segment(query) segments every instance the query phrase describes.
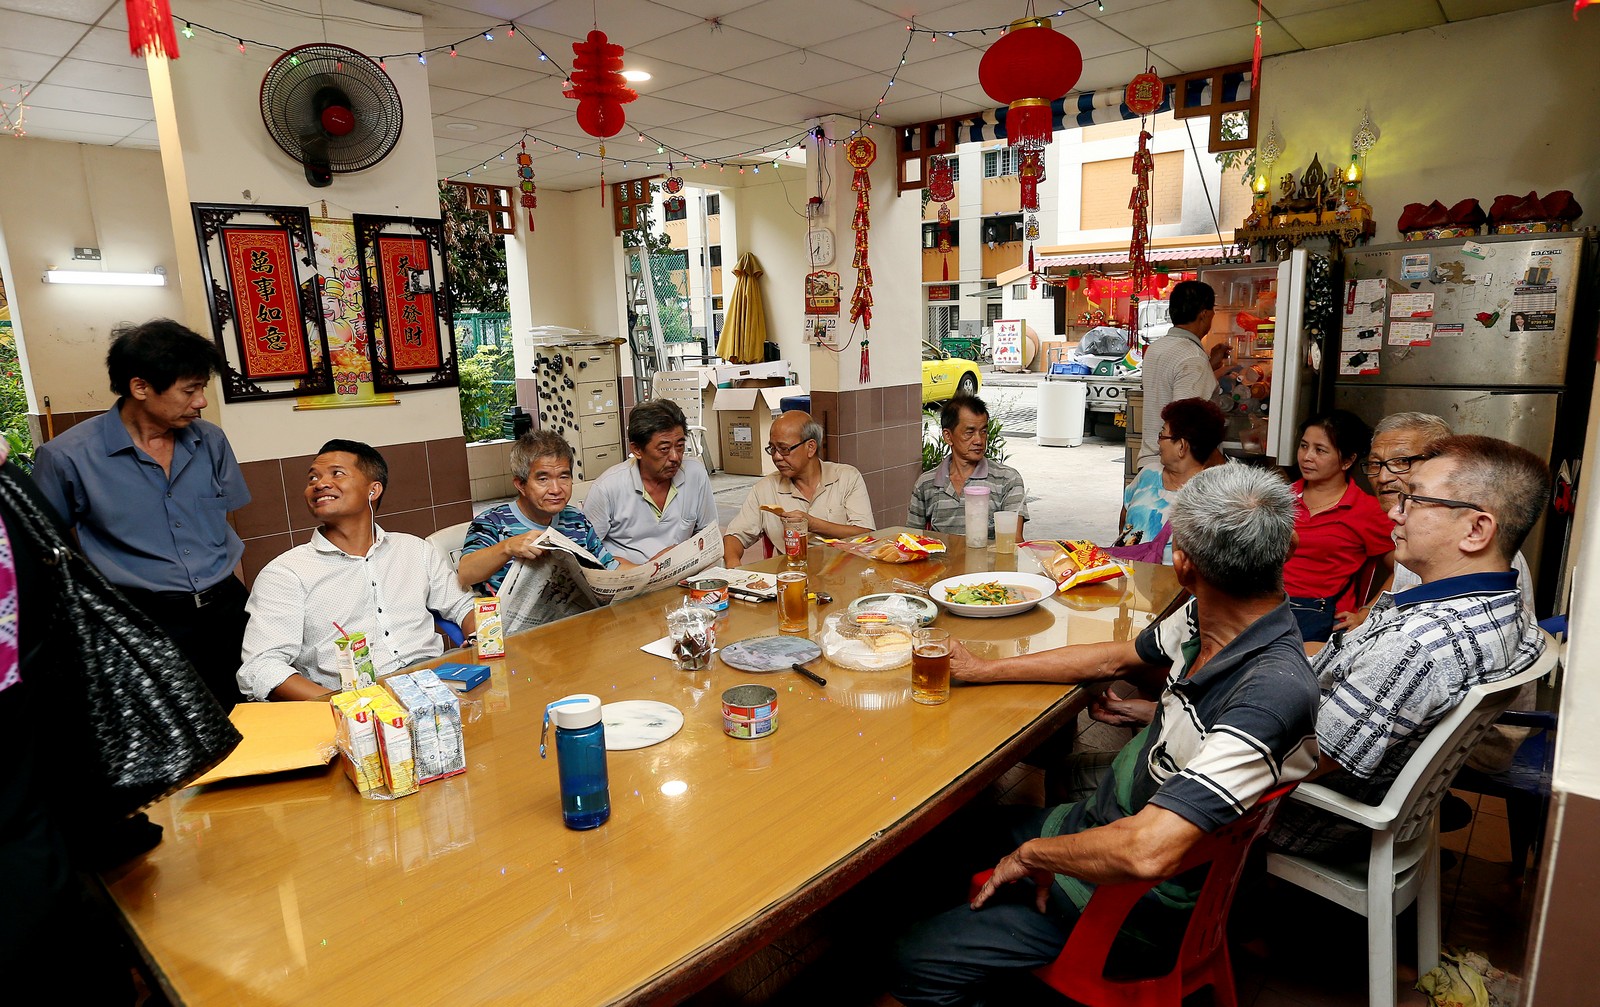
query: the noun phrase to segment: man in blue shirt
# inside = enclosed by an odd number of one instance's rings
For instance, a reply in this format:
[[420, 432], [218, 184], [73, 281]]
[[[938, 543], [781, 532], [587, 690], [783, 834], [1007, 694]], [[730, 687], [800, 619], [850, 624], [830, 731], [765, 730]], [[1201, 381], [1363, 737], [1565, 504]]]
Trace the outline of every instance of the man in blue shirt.
[[85, 556], [173, 639], [228, 710], [240, 699], [235, 679], [243, 639], [247, 591], [235, 573], [244, 545], [227, 521], [227, 514], [249, 503], [250, 495], [230, 444], [221, 429], [198, 417], [208, 404], [204, 385], [227, 365], [215, 344], [171, 319], [160, 319], [116, 331], [106, 360], [112, 389], [120, 398], [109, 411], [73, 427], [44, 444], [37, 453], [34, 480], [77, 535]]

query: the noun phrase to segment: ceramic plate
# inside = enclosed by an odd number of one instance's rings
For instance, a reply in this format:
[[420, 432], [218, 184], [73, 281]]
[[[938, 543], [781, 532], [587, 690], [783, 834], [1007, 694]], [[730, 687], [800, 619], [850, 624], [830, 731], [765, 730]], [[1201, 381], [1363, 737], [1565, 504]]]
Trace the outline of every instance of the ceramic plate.
[[[995, 571], [996, 572], [966, 574], [939, 581], [929, 589], [930, 596], [954, 615], [976, 618], [1003, 617], [1027, 611], [1056, 592], [1055, 581], [1041, 575], [1017, 572]], [[995, 582], [1011, 587], [1025, 589], [1035, 595], [1027, 600], [1005, 605], [979, 605], [954, 603], [947, 600], [947, 593], [957, 591], [964, 585]]]
[[676, 707], [662, 702], [643, 700], [628, 700], [602, 705], [601, 715], [605, 730], [606, 748], [612, 752], [645, 748], [671, 738], [681, 729], [684, 723], [684, 716]]
[[789, 670], [794, 663], [805, 663], [820, 657], [822, 652], [820, 646], [812, 640], [798, 636], [779, 635], [753, 638], [730, 644], [720, 650], [719, 655], [726, 664], [738, 670], [762, 673]]
[[938, 615], [938, 607], [927, 598], [901, 593], [884, 593], [864, 596], [850, 603], [847, 608], [847, 612], [854, 613], [869, 607], [877, 607], [877, 603], [896, 601], [904, 603], [917, 616], [918, 626], [928, 626]]

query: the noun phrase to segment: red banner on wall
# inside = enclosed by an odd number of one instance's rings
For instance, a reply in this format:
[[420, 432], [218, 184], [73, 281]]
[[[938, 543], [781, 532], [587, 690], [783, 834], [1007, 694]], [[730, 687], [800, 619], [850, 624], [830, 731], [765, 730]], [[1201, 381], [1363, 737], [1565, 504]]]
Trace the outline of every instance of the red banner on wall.
[[392, 368], [397, 374], [438, 370], [442, 365], [442, 354], [432, 282], [432, 259], [428, 241], [420, 237], [379, 235], [376, 241], [385, 312], [385, 330]]
[[221, 239], [235, 314], [243, 375], [250, 380], [303, 377], [309, 373], [310, 354], [299, 302], [291, 240], [287, 230], [272, 228], [222, 228]]

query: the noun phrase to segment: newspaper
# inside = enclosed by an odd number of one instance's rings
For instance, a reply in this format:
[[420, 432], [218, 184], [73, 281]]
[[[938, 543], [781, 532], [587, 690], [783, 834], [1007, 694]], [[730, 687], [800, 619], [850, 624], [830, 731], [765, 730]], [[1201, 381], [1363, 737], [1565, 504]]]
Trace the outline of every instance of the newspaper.
[[553, 527], [546, 530], [534, 543], [546, 551], [537, 561], [514, 561], [503, 582], [500, 591], [502, 617], [507, 635], [603, 606], [615, 601], [675, 584], [678, 580], [720, 562], [722, 555], [722, 535], [715, 524], [652, 560], [630, 569], [608, 570], [592, 554]]

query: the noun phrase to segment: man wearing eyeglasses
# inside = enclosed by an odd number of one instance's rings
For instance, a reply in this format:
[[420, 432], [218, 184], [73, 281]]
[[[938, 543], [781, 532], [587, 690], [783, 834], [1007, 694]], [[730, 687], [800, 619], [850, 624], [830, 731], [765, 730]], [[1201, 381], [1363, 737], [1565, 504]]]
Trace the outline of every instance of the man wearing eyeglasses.
[[[1407, 486], [1390, 497], [1396, 558], [1420, 578], [1418, 587], [1382, 594], [1361, 626], [1325, 646], [1312, 661], [1323, 697], [1317, 718], [1317, 737], [1322, 760], [1313, 779], [1364, 803], [1378, 804], [1418, 744], [1473, 686], [1506, 678], [1530, 667], [1542, 653], [1543, 637], [1522, 604], [1510, 562], [1549, 499], [1549, 467], [1529, 451], [1507, 442], [1482, 436], [1450, 436], [1434, 442], [1407, 468]], [[1294, 803], [1282, 809], [1271, 842], [1289, 852], [1327, 857], [1359, 854], [1367, 848], [1370, 833], [1356, 824]]]
[[778, 471], [756, 482], [724, 535], [724, 566], [737, 568], [746, 550], [764, 535], [775, 547], [782, 548], [784, 519], [805, 518], [809, 532], [834, 539], [868, 532], [875, 524], [869, 495], [861, 472], [849, 465], [823, 461], [820, 454], [824, 430], [807, 412], [787, 411], [772, 424], [766, 451]]

